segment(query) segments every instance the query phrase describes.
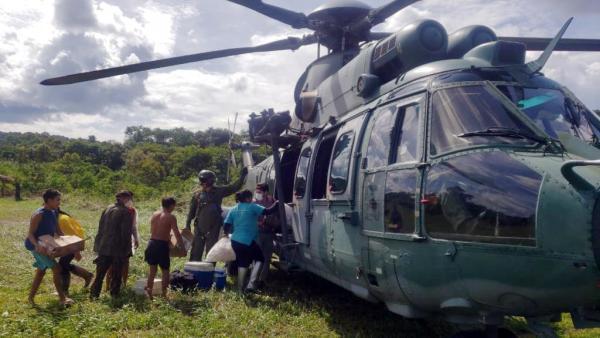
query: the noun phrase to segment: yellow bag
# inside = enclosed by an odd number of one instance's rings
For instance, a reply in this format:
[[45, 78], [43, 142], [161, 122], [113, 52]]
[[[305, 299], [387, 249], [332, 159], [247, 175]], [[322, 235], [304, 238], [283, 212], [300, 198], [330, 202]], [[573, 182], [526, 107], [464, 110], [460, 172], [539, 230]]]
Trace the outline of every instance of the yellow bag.
[[82, 227], [80, 223], [74, 218], [64, 214], [60, 214], [58, 220], [59, 226], [64, 235], [68, 235], [75, 236], [82, 238], [84, 238], [84, 232]]

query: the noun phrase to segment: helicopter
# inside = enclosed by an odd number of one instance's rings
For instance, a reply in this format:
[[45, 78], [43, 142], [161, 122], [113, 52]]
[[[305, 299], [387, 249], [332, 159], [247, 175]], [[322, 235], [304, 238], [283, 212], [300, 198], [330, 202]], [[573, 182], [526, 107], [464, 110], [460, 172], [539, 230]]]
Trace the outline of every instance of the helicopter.
[[[294, 28], [313, 30], [312, 34], [279, 40], [256, 46], [219, 50], [63, 76], [42, 81], [42, 85], [62, 85], [241, 54], [295, 49], [317, 43], [320, 52], [300, 77], [293, 92], [296, 104], [293, 113], [267, 110], [249, 117], [249, 141], [241, 144], [243, 164], [251, 168], [245, 185], [252, 190], [257, 182], [275, 186], [276, 197], [293, 209], [290, 225], [282, 217], [282, 230], [278, 237], [278, 252], [283, 267], [302, 269], [322, 277], [373, 303], [384, 303], [388, 310], [407, 318], [441, 317], [453, 323], [480, 327], [480, 335], [492, 337], [507, 333], [499, 329], [507, 316], [524, 316], [530, 329], [539, 336], [556, 336], [549, 324], [569, 312], [576, 328], [600, 327], [600, 204], [598, 198], [600, 175], [600, 120], [570, 90], [541, 73], [553, 51], [600, 51], [599, 39], [563, 39], [572, 18], [567, 21], [554, 38], [500, 37], [488, 26], [467, 26], [449, 34], [439, 22], [429, 19], [409, 23], [394, 33], [372, 32], [372, 28], [418, 0], [392, 1], [376, 9], [355, 0], [335, 0], [324, 3], [308, 15], [255, 0], [229, 0]], [[256, 165], [251, 152], [260, 143], [270, 145], [274, 155]], [[543, 51], [536, 60], [525, 62], [526, 51]]]

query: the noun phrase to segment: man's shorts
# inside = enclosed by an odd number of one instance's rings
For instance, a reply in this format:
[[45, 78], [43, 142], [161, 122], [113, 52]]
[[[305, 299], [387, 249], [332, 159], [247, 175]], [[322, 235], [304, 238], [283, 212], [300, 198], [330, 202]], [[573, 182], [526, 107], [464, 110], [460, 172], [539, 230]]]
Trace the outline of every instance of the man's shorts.
[[35, 267], [41, 270], [51, 269], [56, 265], [56, 261], [48, 256], [46, 255], [41, 254], [35, 251], [30, 251], [32, 254], [35, 260], [34, 264], [33, 262], [33, 267]]
[[148, 243], [148, 246], [145, 251], [145, 261], [150, 265], [158, 265], [162, 269], [170, 269], [169, 242], [162, 240], [155, 240], [151, 239]]

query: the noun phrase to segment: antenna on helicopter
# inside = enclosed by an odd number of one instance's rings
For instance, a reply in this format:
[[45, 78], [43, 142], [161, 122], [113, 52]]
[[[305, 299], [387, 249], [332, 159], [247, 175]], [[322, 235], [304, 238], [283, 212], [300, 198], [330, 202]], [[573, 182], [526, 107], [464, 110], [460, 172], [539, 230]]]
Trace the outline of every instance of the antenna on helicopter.
[[539, 72], [545, 65], [552, 53], [555, 49], [572, 21], [574, 17], [570, 17], [565, 23], [557, 34], [550, 42], [539, 58], [535, 60], [530, 62], [526, 65], [530, 73], [533, 74]]
[[236, 112], [233, 124], [233, 129], [231, 126], [230, 119], [228, 116], [228, 125], [229, 135], [228, 146], [230, 153], [227, 164], [226, 177], [226, 181], [229, 181], [229, 172], [230, 166], [232, 163], [234, 168], [237, 168], [237, 162], [236, 164], [235, 154], [233, 149], [234, 145], [232, 144], [232, 140], [235, 133], [236, 124], [237, 122], [238, 112]]

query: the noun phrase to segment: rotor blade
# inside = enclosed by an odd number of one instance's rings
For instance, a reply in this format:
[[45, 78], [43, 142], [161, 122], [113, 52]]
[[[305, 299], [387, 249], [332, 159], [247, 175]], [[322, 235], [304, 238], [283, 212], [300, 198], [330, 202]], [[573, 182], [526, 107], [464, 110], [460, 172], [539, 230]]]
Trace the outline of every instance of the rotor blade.
[[357, 32], [368, 31], [370, 28], [383, 22], [388, 18], [404, 8], [409, 6], [421, 0], [395, 0], [377, 8], [372, 9], [366, 17], [353, 24], [349, 26], [349, 31], [353, 32]]
[[380, 40], [385, 38], [393, 34], [394, 33], [382, 32], [369, 32], [369, 33], [368, 37], [369, 41]]
[[[575, 39], [563, 38], [558, 43], [554, 51], [583, 51], [596, 52], [600, 51], [600, 39]], [[498, 37], [499, 40], [518, 42], [525, 44], [528, 50], [537, 51], [541, 51], [545, 49], [551, 41], [551, 38], [523, 37]]]
[[261, 14], [289, 25], [296, 29], [307, 28], [309, 27], [309, 22], [307, 17], [304, 13], [296, 12], [272, 5], [266, 4], [260, 0], [227, 0], [229, 1], [248, 8]]
[[69, 84], [93, 80], [120, 75], [160, 68], [189, 63], [237, 55], [260, 52], [276, 51], [289, 49], [295, 50], [304, 45], [316, 43], [316, 37], [311, 34], [301, 38], [291, 37], [252, 47], [246, 47], [226, 49], [176, 57], [110, 68], [80, 73], [43, 80], [41, 85], [60, 85]]

